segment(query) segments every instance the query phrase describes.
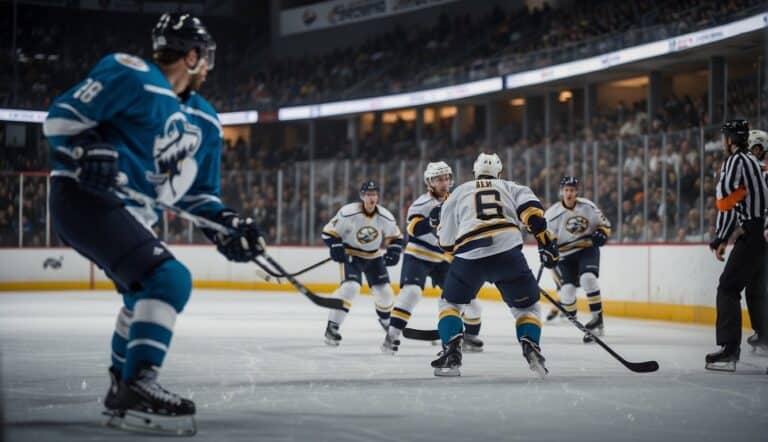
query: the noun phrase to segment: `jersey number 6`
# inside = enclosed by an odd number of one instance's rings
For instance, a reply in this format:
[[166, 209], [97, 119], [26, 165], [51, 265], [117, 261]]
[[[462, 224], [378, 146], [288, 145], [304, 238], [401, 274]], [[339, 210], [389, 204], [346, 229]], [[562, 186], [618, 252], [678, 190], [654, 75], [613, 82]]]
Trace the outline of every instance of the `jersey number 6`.
[[503, 211], [501, 205], [499, 204], [501, 200], [499, 191], [490, 189], [492, 190], [486, 190], [475, 192], [475, 199], [476, 217], [481, 220], [487, 220], [499, 218], [503, 218]]

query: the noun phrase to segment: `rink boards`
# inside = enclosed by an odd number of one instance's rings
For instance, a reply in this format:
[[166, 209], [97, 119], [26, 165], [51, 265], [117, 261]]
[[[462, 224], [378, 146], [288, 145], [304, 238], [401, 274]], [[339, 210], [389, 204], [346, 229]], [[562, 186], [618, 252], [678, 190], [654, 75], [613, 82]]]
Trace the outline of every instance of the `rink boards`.
[[[724, 264], [716, 261], [706, 245], [700, 244], [670, 245], [609, 245], [602, 248], [600, 280], [604, 309], [608, 315], [692, 323], [713, 324], [715, 317], [715, 290], [718, 278]], [[111, 284], [102, 272], [72, 250], [63, 248], [0, 248], [0, 290], [73, 290], [110, 288]], [[253, 264], [228, 263], [212, 246], [199, 245], [189, 246], [171, 246], [174, 253], [191, 271], [195, 279], [195, 287], [210, 289], [275, 290], [295, 292], [289, 284], [263, 280], [263, 273]], [[291, 272], [327, 258], [326, 247], [284, 247], [269, 247], [269, 253]], [[298, 278], [316, 292], [331, 293], [340, 281], [340, 265], [328, 263]], [[525, 246], [524, 252], [531, 268], [538, 271], [538, 256], [535, 246]], [[491, 286], [481, 289], [481, 299], [500, 299], [497, 291]], [[550, 272], [544, 271], [541, 286], [552, 291], [554, 284]], [[390, 275], [396, 290], [400, 274], [400, 265], [390, 268]], [[438, 291], [427, 288], [426, 296], [436, 296]], [[580, 309], [586, 309], [586, 302], [580, 294]], [[744, 314], [744, 326], [749, 327], [748, 317]]]

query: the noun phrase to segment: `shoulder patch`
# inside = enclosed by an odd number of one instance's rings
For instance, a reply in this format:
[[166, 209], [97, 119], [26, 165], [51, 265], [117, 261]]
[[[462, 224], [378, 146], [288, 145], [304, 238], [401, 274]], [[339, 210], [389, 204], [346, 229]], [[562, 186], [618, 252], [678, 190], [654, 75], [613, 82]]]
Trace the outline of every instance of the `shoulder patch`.
[[114, 57], [116, 61], [122, 65], [141, 72], [149, 72], [149, 67], [145, 61], [138, 57], [125, 53], [116, 53]]

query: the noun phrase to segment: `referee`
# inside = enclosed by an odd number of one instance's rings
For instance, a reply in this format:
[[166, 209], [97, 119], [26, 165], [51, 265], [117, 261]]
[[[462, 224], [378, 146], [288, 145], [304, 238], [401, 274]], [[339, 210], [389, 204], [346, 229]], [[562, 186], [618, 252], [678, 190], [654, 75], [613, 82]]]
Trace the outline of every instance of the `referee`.
[[[768, 186], [764, 180], [759, 162], [748, 150], [749, 124], [744, 120], [728, 120], [722, 127], [726, 160], [722, 166], [716, 192], [718, 210], [715, 237], [710, 246], [719, 261], [723, 261], [727, 241], [738, 224], [743, 232], [737, 239], [719, 280], [716, 301], [717, 310], [716, 333], [716, 344], [722, 347], [719, 351], [706, 355], [705, 369], [734, 372], [739, 359], [742, 328], [740, 293], [746, 288], [745, 295], [749, 303], [765, 296], [766, 241], [763, 235], [763, 229], [768, 203]], [[763, 324], [753, 325], [757, 331], [764, 329]], [[767, 315], [757, 315], [765, 320]]]

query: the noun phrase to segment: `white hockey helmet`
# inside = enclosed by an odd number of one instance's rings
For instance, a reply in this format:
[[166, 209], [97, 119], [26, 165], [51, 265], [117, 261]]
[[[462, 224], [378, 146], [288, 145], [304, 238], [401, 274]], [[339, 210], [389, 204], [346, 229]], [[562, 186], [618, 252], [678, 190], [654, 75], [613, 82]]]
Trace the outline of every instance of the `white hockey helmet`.
[[429, 186], [432, 179], [440, 176], [449, 175], [452, 182], [453, 175], [451, 167], [443, 161], [433, 162], [428, 163], [424, 172], [424, 180], [425, 184]]
[[490, 154], [480, 153], [473, 165], [473, 173], [475, 178], [482, 176], [491, 176], [497, 179], [500, 175], [502, 170], [502, 163], [499, 157], [496, 153]]
[[748, 138], [748, 145], [750, 149], [756, 145], [761, 145], [764, 150], [768, 150], [768, 135], [765, 131], [759, 130], [750, 130]]

